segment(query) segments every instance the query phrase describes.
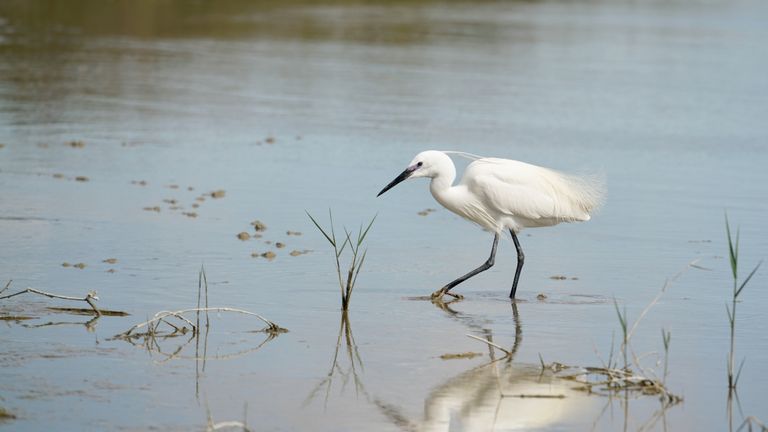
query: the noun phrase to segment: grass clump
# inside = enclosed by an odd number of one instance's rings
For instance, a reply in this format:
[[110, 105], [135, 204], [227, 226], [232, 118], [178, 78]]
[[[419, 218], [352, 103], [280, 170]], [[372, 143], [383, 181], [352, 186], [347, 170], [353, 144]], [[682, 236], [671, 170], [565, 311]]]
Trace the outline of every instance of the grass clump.
[[[367, 252], [367, 248], [360, 253], [360, 249], [366, 237], [376, 218], [375, 215], [364, 229], [361, 223], [356, 238], [345, 228], [343, 228], [345, 234], [342, 240], [336, 238], [332, 213], [329, 208], [330, 228], [327, 230], [323, 229], [313, 216], [308, 211], [307, 214], [313, 223], [324, 236], [334, 249], [335, 262], [341, 296], [342, 310], [347, 311], [357, 278], [366, 258]], [[342, 271], [341, 256], [346, 248], [348, 247], [352, 255], [346, 274]]]

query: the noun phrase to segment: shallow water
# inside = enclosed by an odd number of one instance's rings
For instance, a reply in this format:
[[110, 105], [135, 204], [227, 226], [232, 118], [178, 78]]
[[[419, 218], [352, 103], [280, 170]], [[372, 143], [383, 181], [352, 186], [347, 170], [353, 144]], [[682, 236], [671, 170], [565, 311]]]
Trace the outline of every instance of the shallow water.
[[[45, 306], [82, 306], [28, 295], [3, 300], [2, 314], [34, 316], [33, 320], [1, 322], [0, 405], [18, 418], [0, 422], [8, 430], [205, 430], [206, 421], [247, 420], [261, 430], [663, 430], [724, 430], [728, 425], [725, 366], [729, 335], [724, 307], [730, 291], [723, 213], [741, 227], [742, 276], [767, 254], [768, 238], [761, 216], [766, 213], [768, 84], [763, 1], [589, 2], [482, 3], [400, 2], [377, 5], [343, 1], [318, 3], [186, 2], [2, 2], [0, 14], [0, 281], [14, 279], [9, 291], [30, 287], [78, 297], [97, 289], [100, 307], [130, 312], [131, 317], [104, 317], [84, 327], [89, 317], [50, 312]], [[523, 232], [521, 239], [527, 259], [520, 286], [517, 317], [506, 298], [515, 265], [512, 243], [503, 240], [494, 268], [457, 288], [467, 298], [444, 309], [412, 298], [425, 295], [487, 258], [491, 236], [437, 206], [422, 181], [407, 182], [377, 199], [374, 195], [419, 152], [430, 147], [519, 159], [564, 170], [605, 172], [610, 192], [605, 206], [591, 222]], [[693, 261], [709, 270], [690, 268], [678, 277], [637, 328], [632, 344], [645, 366], [658, 372], [662, 328], [672, 331], [668, 386], [685, 401], [661, 413], [655, 397], [620, 400], [574, 393], [572, 383], [539, 374], [538, 361], [600, 366], [619, 331], [613, 298], [635, 319], [666, 282]], [[179, 338], [163, 341], [161, 351], [175, 358], [109, 338], [161, 310], [196, 306], [199, 266], [205, 265], [211, 304], [257, 311], [291, 331], [266, 342], [258, 321], [231, 314], [213, 315], [203, 362], [195, 344]], [[733, 424], [750, 415], [768, 418], [764, 400], [768, 340], [763, 313], [768, 303], [765, 270], [757, 272], [738, 307], [737, 358], [746, 358]], [[378, 213], [367, 243], [369, 251], [344, 329], [330, 251], [303, 211], [322, 217], [330, 206], [338, 222], [354, 227]], [[489, 364], [489, 348], [464, 334], [491, 335], [496, 343], [516, 348], [513, 362]], [[237, 240], [255, 218], [268, 225], [262, 239]], [[566, 396], [562, 399], [526, 399], [498, 395], [547, 391]], [[482, 353], [471, 359], [442, 360], [441, 354]], [[224, 198], [195, 198], [221, 188]], [[272, 250], [274, 261], [250, 256]], [[85, 262], [85, 269], [61, 266]], [[290, 250], [311, 251], [293, 258]]]

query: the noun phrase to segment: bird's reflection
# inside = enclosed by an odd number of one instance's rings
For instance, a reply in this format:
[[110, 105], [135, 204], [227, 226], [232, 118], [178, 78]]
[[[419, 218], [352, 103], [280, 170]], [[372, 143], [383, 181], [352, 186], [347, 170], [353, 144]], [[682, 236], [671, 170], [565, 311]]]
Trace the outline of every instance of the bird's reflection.
[[503, 354], [497, 355], [491, 345], [495, 345], [491, 329], [478, 324], [477, 318], [453, 309], [454, 302], [434, 301], [435, 306], [444, 311], [452, 318], [462, 323], [475, 333], [480, 333], [489, 343], [491, 361], [454, 376], [432, 390], [425, 399], [423, 417], [419, 420], [411, 420], [396, 406], [380, 400], [375, 400], [380, 412], [401, 429], [408, 431], [436, 431], [459, 430], [475, 431], [496, 430], [530, 430], [560, 423], [570, 416], [583, 415], [589, 405], [595, 405], [599, 402], [574, 389], [572, 383], [559, 379], [551, 371], [543, 371], [539, 366], [517, 364], [513, 361], [523, 342], [523, 326], [516, 302], [511, 302], [512, 317], [515, 327], [515, 337], [511, 347], [502, 349]]

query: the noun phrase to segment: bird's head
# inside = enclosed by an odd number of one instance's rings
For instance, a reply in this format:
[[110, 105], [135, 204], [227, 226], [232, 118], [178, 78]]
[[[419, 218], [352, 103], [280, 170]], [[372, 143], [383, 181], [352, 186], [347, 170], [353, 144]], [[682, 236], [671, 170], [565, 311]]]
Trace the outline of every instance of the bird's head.
[[448, 156], [444, 153], [439, 151], [430, 150], [419, 153], [415, 156], [404, 171], [379, 192], [377, 196], [381, 195], [401, 182], [410, 178], [426, 177], [433, 178], [437, 176], [440, 172], [444, 171], [443, 167], [448, 163], [452, 168], [453, 164]]

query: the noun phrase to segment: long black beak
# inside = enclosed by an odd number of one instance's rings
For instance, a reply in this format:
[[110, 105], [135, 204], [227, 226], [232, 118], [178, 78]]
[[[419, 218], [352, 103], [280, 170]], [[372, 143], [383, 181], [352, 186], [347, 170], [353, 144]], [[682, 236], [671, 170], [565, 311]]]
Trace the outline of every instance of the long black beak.
[[401, 182], [409, 178], [415, 170], [417, 168], [415, 167], [408, 167], [399, 175], [378, 193], [377, 197], [381, 195]]

